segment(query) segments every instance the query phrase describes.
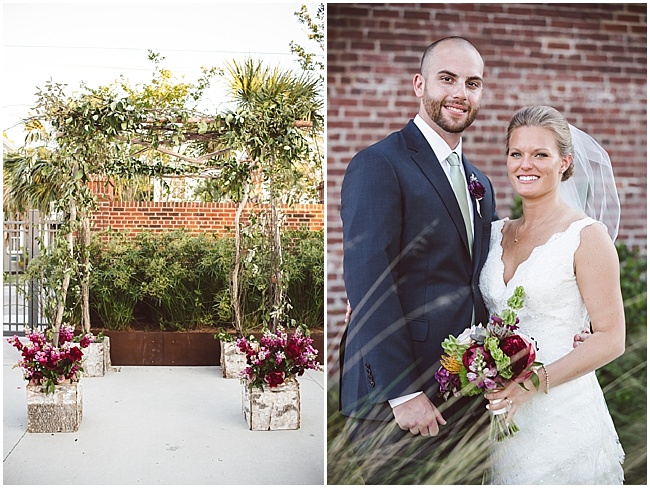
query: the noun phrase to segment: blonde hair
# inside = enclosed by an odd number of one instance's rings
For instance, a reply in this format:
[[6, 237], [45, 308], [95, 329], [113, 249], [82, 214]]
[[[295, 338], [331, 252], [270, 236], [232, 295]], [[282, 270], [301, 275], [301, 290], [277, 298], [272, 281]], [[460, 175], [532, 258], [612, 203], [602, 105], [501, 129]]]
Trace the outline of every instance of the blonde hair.
[[[521, 109], [514, 114], [507, 129], [506, 140], [506, 154], [508, 154], [510, 149], [510, 141], [512, 133], [515, 129], [528, 126], [545, 128], [551, 131], [555, 139], [561, 157], [565, 157], [569, 155], [573, 155], [574, 150], [569, 125], [566, 119], [559, 111], [552, 107], [548, 106], [529, 106]], [[573, 175], [574, 169], [574, 165], [572, 161], [569, 166], [562, 175], [562, 182], [567, 180]]]

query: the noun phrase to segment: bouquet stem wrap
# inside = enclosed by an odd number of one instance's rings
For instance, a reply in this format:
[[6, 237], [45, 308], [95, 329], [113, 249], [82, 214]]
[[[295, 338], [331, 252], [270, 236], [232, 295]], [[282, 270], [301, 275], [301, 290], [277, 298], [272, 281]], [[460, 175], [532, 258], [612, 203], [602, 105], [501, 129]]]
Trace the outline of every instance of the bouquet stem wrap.
[[[520, 430], [514, 422], [506, 423], [508, 408], [503, 408], [498, 410], [489, 410], [491, 417], [489, 438], [494, 441], [502, 441]], [[500, 402], [502, 400], [490, 400], [489, 402], [492, 404]], [[495, 392], [499, 390], [491, 390], [490, 393]]]

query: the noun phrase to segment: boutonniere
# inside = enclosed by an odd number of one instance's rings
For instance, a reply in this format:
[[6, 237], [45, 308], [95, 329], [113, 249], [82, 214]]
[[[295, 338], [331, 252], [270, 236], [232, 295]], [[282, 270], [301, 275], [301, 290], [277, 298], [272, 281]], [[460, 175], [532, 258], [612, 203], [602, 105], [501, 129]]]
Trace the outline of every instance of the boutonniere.
[[472, 174], [468, 185], [468, 189], [471, 196], [475, 199], [478, 213], [480, 218], [482, 218], [480, 204], [479, 202], [484, 198], [486, 192], [485, 188], [478, 180], [476, 176]]

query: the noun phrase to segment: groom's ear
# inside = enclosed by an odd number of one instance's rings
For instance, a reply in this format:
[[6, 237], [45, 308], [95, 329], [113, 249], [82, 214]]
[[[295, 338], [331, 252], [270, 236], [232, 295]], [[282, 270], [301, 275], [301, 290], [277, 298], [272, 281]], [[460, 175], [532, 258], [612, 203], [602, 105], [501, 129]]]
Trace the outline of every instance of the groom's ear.
[[423, 94], [424, 94], [425, 84], [425, 80], [422, 74], [420, 73], [416, 73], [418, 74], [414, 75], [413, 82], [413, 86], [415, 94], [418, 98], [422, 98]]

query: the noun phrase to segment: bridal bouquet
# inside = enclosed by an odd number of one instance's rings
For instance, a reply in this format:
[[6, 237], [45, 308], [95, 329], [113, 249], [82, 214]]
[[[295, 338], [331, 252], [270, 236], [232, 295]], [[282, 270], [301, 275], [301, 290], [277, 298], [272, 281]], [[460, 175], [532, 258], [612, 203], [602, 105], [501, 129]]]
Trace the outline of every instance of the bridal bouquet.
[[[508, 308], [498, 314], [493, 313], [487, 326], [473, 325], [457, 337], [450, 336], [441, 343], [444, 351], [439, 369], [434, 375], [440, 386], [440, 393], [446, 401], [450, 396], [473, 396], [505, 387], [509, 381], [514, 380], [524, 388], [523, 382], [529, 377], [535, 386], [539, 388], [539, 379], [533, 368], [542, 364], [535, 361], [536, 353], [532, 340], [517, 332], [519, 320], [515, 311], [523, 306], [524, 289], [519, 285], [507, 303]], [[508, 426], [505, 422], [507, 410], [492, 411], [491, 439], [502, 440], [518, 431], [517, 426], [511, 422]]]

